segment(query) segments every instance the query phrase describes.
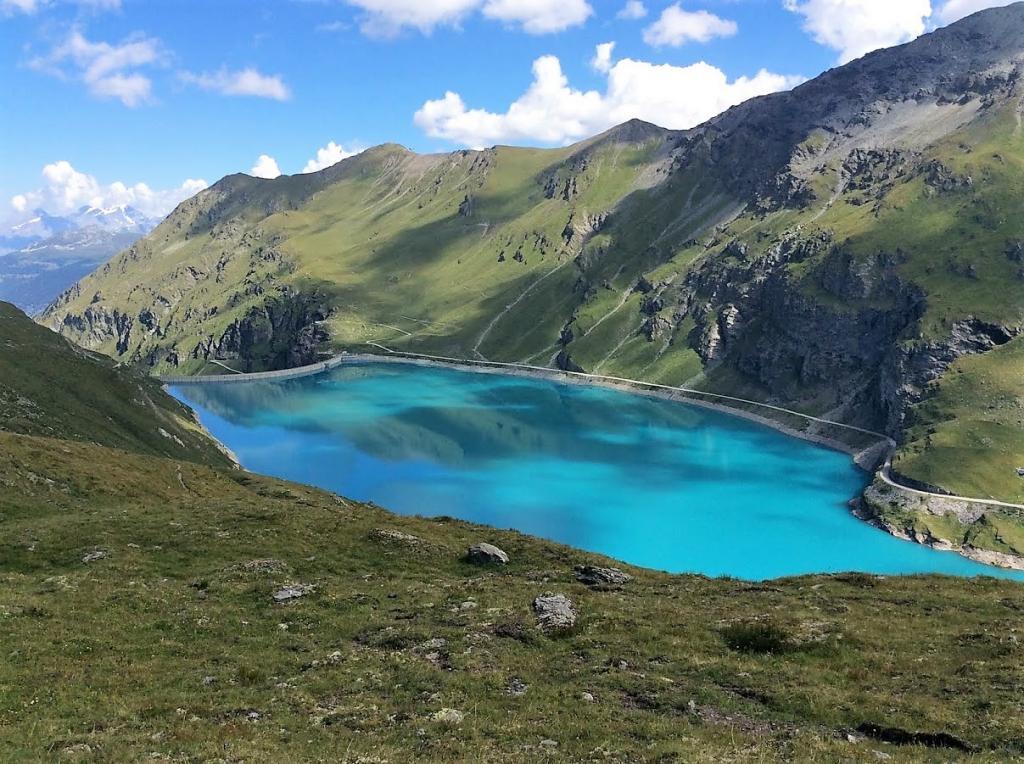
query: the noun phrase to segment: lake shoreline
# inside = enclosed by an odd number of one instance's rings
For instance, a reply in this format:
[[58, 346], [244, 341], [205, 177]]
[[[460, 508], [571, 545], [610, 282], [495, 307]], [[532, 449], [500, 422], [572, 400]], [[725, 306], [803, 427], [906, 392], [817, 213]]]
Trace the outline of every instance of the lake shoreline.
[[[243, 373], [198, 377], [161, 377], [164, 384], [226, 383], [280, 380], [313, 376], [347, 364], [380, 363], [454, 369], [467, 372], [546, 380], [558, 383], [599, 387], [697, 407], [742, 419], [778, 432], [849, 456], [857, 468], [870, 475], [881, 475], [895, 446], [893, 441], [880, 434], [853, 427], [849, 429], [876, 436], [877, 440], [867, 447], [859, 448], [835, 438], [794, 428], [779, 421], [736, 406], [701, 399], [702, 391], [678, 390], [662, 385], [634, 380], [616, 379], [557, 369], [502, 364], [494, 362], [419, 356], [395, 351], [387, 354], [345, 352], [318, 363], [290, 369], [267, 372]], [[924, 543], [914, 538], [893, 532], [883, 524], [870, 523], [861, 513], [862, 496], [854, 496], [848, 502], [849, 510], [854, 517], [895, 537], [940, 551], [954, 552], [965, 558], [1003, 569], [1019, 569], [1016, 564], [1007, 564], [1006, 560], [983, 559], [962, 549]], [[795, 416], [805, 416], [813, 423], [816, 418], [790, 411]], [[897, 484], [891, 483], [894, 488], [903, 488]]]

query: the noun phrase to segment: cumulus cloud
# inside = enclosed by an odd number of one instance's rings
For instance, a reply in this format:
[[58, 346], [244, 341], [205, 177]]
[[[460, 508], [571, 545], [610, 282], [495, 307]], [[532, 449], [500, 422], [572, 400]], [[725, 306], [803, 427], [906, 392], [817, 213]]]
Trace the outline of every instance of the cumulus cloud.
[[331, 140], [327, 145], [318, 149], [315, 156], [306, 162], [300, 173], [307, 173], [316, 172], [331, 166], [341, 161], [358, 153], [358, 150], [349, 150]]
[[1005, 7], [1016, 0], [947, 0], [934, 14], [933, 20], [941, 24], [949, 24], [981, 10], [994, 7]]
[[276, 160], [272, 157], [266, 154], [261, 154], [252, 168], [250, 169], [249, 174], [257, 178], [272, 179], [282, 175]]
[[592, 15], [593, 10], [586, 0], [487, 0], [482, 8], [483, 16], [507, 23], [519, 25], [526, 32], [532, 34], [543, 34], [556, 32], [582, 24]]
[[612, 57], [615, 45], [615, 42], [608, 42], [596, 45], [595, 55], [591, 61], [592, 68], [601, 73], [606, 73], [611, 70], [612, 62]]
[[478, 12], [488, 18], [516, 26], [531, 34], [543, 34], [560, 31], [583, 23], [594, 12], [586, 0], [346, 0], [348, 4], [361, 10], [360, 28], [365, 34], [375, 37], [392, 37], [407, 29], [412, 29], [428, 35], [438, 26], [457, 26], [472, 14]]
[[230, 96], [250, 96], [282, 101], [288, 100], [292, 93], [279, 75], [264, 75], [252, 67], [234, 71], [223, 68], [213, 73], [205, 73], [179, 72], [180, 80], [206, 90]]
[[680, 129], [692, 127], [731, 106], [755, 96], [796, 86], [803, 78], [780, 75], [763, 70], [751, 77], [743, 77], [730, 81], [723, 71], [703, 62], [681, 67], [664, 64], [660, 65], [626, 58], [612, 63], [610, 48], [606, 48], [607, 56], [599, 50], [594, 58], [605, 70], [607, 80], [605, 92], [579, 90], [571, 87], [557, 57], [544, 55], [533, 63], [533, 81], [526, 92], [501, 113], [468, 107], [459, 94], [449, 91], [440, 99], [427, 101], [415, 114], [414, 122], [430, 136], [477, 148], [498, 143], [520, 141], [563, 144], [591, 135], [632, 118], [640, 118], [669, 128]]
[[106, 208], [129, 204], [148, 216], [163, 217], [179, 202], [206, 188], [207, 182], [201, 179], [187, 179], [178, 186], [167, 189], [154, 189], [142, 181], [130, 185], [118, 180], [108, 184], [101, 184], [94, 176], [78, 171], [68, 160], [60, 160], [44, 166], [41, 173], [43, 181], [42, 187], [15, 195], [9, 202], [14, 213], [27, 213], [40, 207], [53, 215], [67, 214], [85, 206]]
[[617, 18], [625, 20], [639, 20], [647, 16], [647, 10], [644, 4], [641, 0], [627, 0], [624, 6], [617, 14]]
[[363, 11], [359, 26], [365, 34], [375, 37], [391, 37], [408, 28], [428, 34], [439, 25], [456, 25], [479, 6], [480, 0], [347, 0], [348, 4]]
[[30, 67], [62, 78], [80, 80], [93, 95], [118, 99], [126, 106], [133, 107], [150, 101], [152, 81], [140, 70], [161, 64], [166, 57], [159, 40], [135, 34], [118, 44], [90, 41], [77, 29], [71, 31], [65, 40], [45, 55], [29, 60]]
[[717, 37], [727, 37], [737, 34], [738, 25], [733, 21], [721, 18], [704, 10], [694, 11], [685, 11], [678, 2], [664, 9], [658, 20], [645, 29], [643, 35], [645, 42], [654, 46], [668, 46], [677, 47], [691, 41], [698, 42], [706, 42]]
[[804, 29], [818, 42], [839, 52], [839, 63], [846, 63], [871, 51], [909, 41], [924, 33], [932, 8], [929, 0], [785, 0], [785, 8], [804, 17]]

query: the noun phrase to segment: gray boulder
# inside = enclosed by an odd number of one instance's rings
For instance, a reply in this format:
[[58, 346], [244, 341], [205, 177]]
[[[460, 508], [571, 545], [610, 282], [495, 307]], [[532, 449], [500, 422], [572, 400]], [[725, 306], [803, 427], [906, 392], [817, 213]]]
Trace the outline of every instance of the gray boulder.
[[272, 596], [275, 602], [281, 603], [286, 602], [303, 597], [311, 593], [314, 589], [313, 585], [295, 584], [284, 587], [275, 592]]
[[573, 603], [569, 598], [561, 594], [547, 593], [536, 598], [533, 602], [533, 609], [537, 622], [538, 627], [544, 634], [556, 634], [565, 632], [576, 626], [577, 614]]
[[507, 553], [497, 547], [487, 543], [482, 542], [470, 546], [467, 553], [467, 560], [473, 564], [482, 565], [504, 565], [508, 563], [510, 558]]
[[410, 546], [419, 546], [422, 542], [419, 537], [392, 529], [376, 528], [369, 532], [370, 539], [380, 542], [398, 544]]
[[579, 565], [574, 567], [576, 579], [588, 587], [599, 589], [610, 588], [621, 586], [632, 580], [632, 576], [616, 568], [594, 566], [590, 565]]

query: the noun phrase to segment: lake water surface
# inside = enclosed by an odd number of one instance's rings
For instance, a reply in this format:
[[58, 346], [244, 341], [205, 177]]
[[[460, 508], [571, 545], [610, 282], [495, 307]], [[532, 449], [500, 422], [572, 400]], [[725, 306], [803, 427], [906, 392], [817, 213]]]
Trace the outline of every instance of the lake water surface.
[[178, 385], [172, 392], [196, 409], [203, 423], [253, 471], [318, 486], [404, 514], [447, 515], [499, 527], [515, 529], [652, 568], [759, 579], [795, 574], [854, 570], [887, 574], [927, 572], [1023, 577], [894, 538], [852, 517], [846, 505], [869, 481], [847, 456], [731, 416], [692, 406], [604, 388], [562, 384], [546, 380], [390, 363], [351, 363], [318, 375], [284, 380]]

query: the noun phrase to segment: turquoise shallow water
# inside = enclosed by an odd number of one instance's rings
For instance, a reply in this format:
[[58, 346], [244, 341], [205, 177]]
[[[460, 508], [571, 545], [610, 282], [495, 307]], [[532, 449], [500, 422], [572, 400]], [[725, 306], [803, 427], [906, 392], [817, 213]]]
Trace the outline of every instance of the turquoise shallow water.
[[289, 380], [177, 386], [173, 393], [197, 409], [202, 421], [250, 470], [319, 486], [405, 514], [442, 515], [518, 530], [656, 569], [760, 579], [795, 574], [854, 570], [887, 574], [933, 572], [961, 575], [1010, 575], [951, 554], [900, 541], [852, 517], [846, 503], [867, 484], [868, 476], [853, 466], [848, 456], [789, 437], [738, 418], [683, 404], [602, 388], [560, 384], [544, 380], [407, 365], [365, 363], [342, 366], [324, 374]]

